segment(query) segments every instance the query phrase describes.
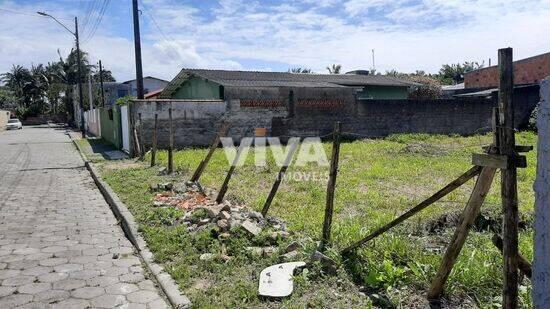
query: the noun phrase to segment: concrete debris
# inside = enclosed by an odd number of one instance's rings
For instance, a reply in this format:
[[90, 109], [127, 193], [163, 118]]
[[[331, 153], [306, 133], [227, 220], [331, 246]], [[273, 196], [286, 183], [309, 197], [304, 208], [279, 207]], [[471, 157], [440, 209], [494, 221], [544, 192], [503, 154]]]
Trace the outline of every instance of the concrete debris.
[[292, 261], [296, 259], [300, 254], [298, 251], [291, 251], [286, 253], [280, 256], [283, 261]]
[[337, 273], [337, 269], [338, 267], [335, 261], [324, 254], [318, 251], [314, 251], [310, 257], [311, 262], [319, 261], [320, 263], [323, 268], [323, 270], [329, 274], [333, 275]]
[[220, 212], [220, 218], [225, 220], [229, 220], [231, 218], [231, 214], [227, 211], [225, 210]]
[[242, 222], [241, 226], [244, 230], [248, 232], [254, 236], [256, 236], [260, 234], [262, 230], [258, 225], [252, 221], [248, 220], [244, 220], [246, 221]]
[[284, 252], [287, 253], [298, 250], [300, 248], [300, 244], [297, 242], [293, 242], [291, 243], [285, 248]]
[[251, 256], [256, 258], [263, 257], [268, 257], [278, 253], [278, 248], [274, 247], [246, 247], [245, 249], [247, 253]]
[[273, 265], [266, 268], [260, 273], [259, 290], [259, 295], [270, 297], [277, 297], [277, 298], [289, 296], [293, 291], [293, 274], [295, 269], [306, 265], [306, 262], [292, 262], [288, 263], [285, 263]]
[[262, 257], [264, 252], [263, 248], [259, 247], [246, 247], [245, 249], [250, 256], [257, 258]]
[[[266, 217], [265, 219], [261, 213], [247, 208], [242, 205], [238, 205], [226, 200], [219, 204], [215, 202], [216, 193], [209, 189], [200, 187], [199, 183], [191, 182], [178, 182], [172, 183], [168, 182], [151, 185], [151, 189], [159, 192], [155, 194], [152, 204], [156, 207], [173, 207], [184, 211], [184, 215], [178, 219], [174, 220], [173, 225], [182, 225], [186, 226], [189, 232], [196, 232], [209, 229], [212, 229], [214, 234], [222, 241], [231, 237], [231, 235], [235, 230], [240, 229], [244, 230], [251, 237], [256, 237], [265, 229], [271, 232], [270, 244], [274, 244], [280, 240], [286, 239], [291, 235], [286, 230], [286, 225], [284, 221], [274, 217]], [[204, 190], [208, 194], [202, 194]]]
[[290, 235], [291, 234], [285, 231], [275, 231], [270, 234], [272, 235], [270, 235], [273, 240], [276, 241], [280, 239], [285, 239], [289, 237]]
[[225, 219], [221, 219], [217, 221], [217, 225], [220, 229], [221, 231], [225, 231], [229, 229], [229, 224], [227, 220]]

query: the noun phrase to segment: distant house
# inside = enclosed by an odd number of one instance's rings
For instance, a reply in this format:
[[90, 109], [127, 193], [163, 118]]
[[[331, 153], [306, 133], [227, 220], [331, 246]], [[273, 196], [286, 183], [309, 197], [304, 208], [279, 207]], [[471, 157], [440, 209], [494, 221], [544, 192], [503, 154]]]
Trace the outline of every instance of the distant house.
[[[183, 69], [166, 87], [158, 97], [166, 99], [228, 99], [227, 88], [231, 89], [230, 99], [239, 99], [239, 88], [248, 94], [256, 89], [258, 97], [262, 97], [262, 90], [266, 91], [270, 89], [318, 89], [339, 88], [353, 90], [358, 99], [407, 99], [410, 87], [417, 84], [396, 78], [379, 75], [357, 74], [350, 73], [344, 74], [303, 74], [283, 72], [231, 71], [222, 70]], [[323, 95], [319, 93], [320, 98]]]
[[[165, 88], [168, 84], [169, 82], [165, 80], [158, 78], [150, 76], [147, 76], [143, 78], [144, 95], [145, 94], [159, 90]], [[122, 84], [128, 85], [130, 88], [130, 93], [128, 93], [132, 96], [137, 96], [137, 84], [136, 79], [132, 79], [124, 82]]]
[[117, 99], [120, 98], [130, 95], [130, 86], [126, 84], [115, 82], [106, 82], [105, 84], [104, 82], [105, 105], [107, 107], [113, 106], [116, 102]]

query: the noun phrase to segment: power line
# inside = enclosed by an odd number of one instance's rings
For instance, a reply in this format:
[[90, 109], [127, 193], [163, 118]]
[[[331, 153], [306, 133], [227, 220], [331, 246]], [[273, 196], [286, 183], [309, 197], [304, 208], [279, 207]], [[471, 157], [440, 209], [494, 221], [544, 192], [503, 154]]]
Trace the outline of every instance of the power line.
[[88, 2], [88, 5], [86, 11], [85, 16], [83, 19], [82, 26], [81, 26], [83, 34], [90, 20], [91, 15], [95, 9], [96, 5], [98, 2], [98, 0], [92, 0]]
[[85, 41], [85, 43], [89, 42], [92, 39], [96, 32], [98, 28], [101, 23], [106, 10], [110, 2], [110, 0], [104, 0], [102, 7], [101, 7], [99, 15], [96, 21], [90, 31]]

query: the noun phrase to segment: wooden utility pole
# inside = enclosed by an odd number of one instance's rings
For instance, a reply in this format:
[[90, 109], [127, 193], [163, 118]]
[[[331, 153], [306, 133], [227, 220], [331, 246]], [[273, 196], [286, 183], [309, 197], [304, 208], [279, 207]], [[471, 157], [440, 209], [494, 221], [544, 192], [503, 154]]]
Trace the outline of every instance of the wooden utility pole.
[[138, 4], [138, 0], [132, 0], [133, 8], [133, 13], [134, 35], [135, 54], [136, 70], [136, 79], [137, 95], [137, 99], [144, 99], [143, 77], [142, 68], [141, 44], [140, 39], [139, 13]]
[[169, 138], [168, 157], [168, 174], [171, 174], [173, 171], [173, 151], [174, 143], [173, 132], [172, 113], [172, 108], [169, 108]]
[[289, 151], [273, 185], [268, 196], [264, 205], [261, 212], [264, 217], [267, 215], [269, 208], [276, 194], [288, 167], [292, 160], [293, 155], [298, 147], [298, 143], [294, 143], [289, 145]]
[[322, 252], [325, 248], [325, 247], [330, 241], [332, 221], [334, 201], [334, 196], [338, 167], [339, 155], [340, 141], [341, 123], [336, 121], [334, 128], [333, 137], [333, 143], [329, 178], [327, 187], [326, 202], [325, 214], [323, 226], [322, 238], [320, 248]]
[[75, 22], [75, 33], [74, 33], [76, 41], [77, 59], [77, 68], [78, 80], [79, 98], [79, 102], [81, 111], [80, 116], [81, 120], [82, 138], [86, 137], [85, 121], [84, 116], [84, 107], [83, 98], [82, 81], [83, 77], [82, 72], [81, 54], [79, 42], [78, 20], [76, 16], [74, 20]]
[[154, 121], [154, 125], [152, 141], [151, 160], [151, 167], [155, 166], [156, 162], [157, 141], [157, 134], [158, 118], [158, 114], [155, 113]]
[[105, 96], [104, 91], [103, 76], [103, 72], [102, 63], [100, 59], [99, 62], [100, 78], [100, 82], [101, 102], [101, 106], [104, 107], [105, 107]]
[[194, 182], [198, 181], [203, 172], [211, 158], [214, 152], [220, 143], [221, 137], [226, 135], [229, 125], [228, 123], [224, 122], [221, 125], [219, 130], [210, 147], [209, 151], [204, 159], [202, 160], [191, 178], [191, 181]]
[[515, 163], [517, 155], [515, 149], [514, 115], [513, 100], [513, 52], [511, 48], [507, 48], [498, 50], [499, 86], [499, 117], [501, 137], [500, 154], [508, 157], [508, 159], [514, 163], [506, 168], [501, 170], [501, 181], [502, 185], [501, 192], [502, 205], [504, 214], [502, 235], [503, 241], [504, 277], [503, 300], [503, 308], [517, 308], [518, 286], [518, 211], [517, 188], [517, 168]]

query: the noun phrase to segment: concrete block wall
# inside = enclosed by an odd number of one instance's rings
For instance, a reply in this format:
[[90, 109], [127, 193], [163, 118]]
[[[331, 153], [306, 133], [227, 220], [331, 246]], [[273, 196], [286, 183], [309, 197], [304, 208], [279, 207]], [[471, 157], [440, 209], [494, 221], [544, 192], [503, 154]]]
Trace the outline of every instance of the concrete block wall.
[[172, 108], [172, 115], [174, 134], [174, 144], [176, 148], [180, 148], [190, 146], [205, 146], [210, 144], [215, 135], [219, 124], [226, 112], [226, 103], [221, 100], [137, 100], [132, 102], [131, 113], [134, 123], [138, 122], [138, 114], [141, 113], [143, 125], [143, 133], [144, 143], [147, 147], [151, 145], [154, 126], [154, 115], [158, 113], [158, 125], [157, 130], [158, 146], [165, 149], [169, 144], [169, 108]]
[[[294, 109], [292, 110], [288, 98], [288, 89], [277, 91], [251, 88], [240, 94], [245, 98], [237, 99], [195, 101], [185, 100], [153, 100], [135, 101], [131, 112], [137, 121], [137, 113], [142, 113], [145, 145], [151, 144], [154, 114], [159, 113], [158, 141], [160, 147], [166, 147], [168, 143], [168, 108], [172, 105], [176, 147], [195, 146], [208, 146], [215, 136], [221, 122], [225, 121], [230, 123], [229, 135], [237, 142], [243, 137], [254, 136], [255, 128], [265, 128], [269, 136], [323, 136], [332, 133], [335, 121], [341, 121], [343, 130], [369, 137], [382, 137], [392, 134], [407, 133], [454, 134], [469, 135], [485, 133], [491, 130], [491, 121], [492, 109], [495, 105], [494, 100], [479, 98], [428, 100], [355, 100], [354, 93], [327, 92], [328, 96], [311, 99], [312, 93], [297, 91], [294, 95]], [[526, 107], [519, 104], [515, 106], [517, 119], [527, 119], [534, 107]], [[251, 100], [265, 100], [273, 107], [262, 107]], [[259, 98], [252, 98], [256, 95], [264, 95]], [[301, 100], [305, 100], [305, 104], [300, 105]]]

